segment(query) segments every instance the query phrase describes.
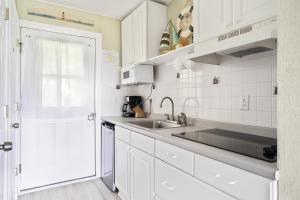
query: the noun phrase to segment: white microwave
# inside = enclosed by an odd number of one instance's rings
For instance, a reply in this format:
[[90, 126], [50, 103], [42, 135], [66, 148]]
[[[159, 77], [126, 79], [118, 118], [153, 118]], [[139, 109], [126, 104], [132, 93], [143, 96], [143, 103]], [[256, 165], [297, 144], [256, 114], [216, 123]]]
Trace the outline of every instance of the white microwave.
[[136, 64], [125, 67], [123, 67], [121, 71], [121, 81], [122, 85], [139, 84], [146, 84], [153, 83], [153, 78], [154, 74], [153, 65], [149, 64]]

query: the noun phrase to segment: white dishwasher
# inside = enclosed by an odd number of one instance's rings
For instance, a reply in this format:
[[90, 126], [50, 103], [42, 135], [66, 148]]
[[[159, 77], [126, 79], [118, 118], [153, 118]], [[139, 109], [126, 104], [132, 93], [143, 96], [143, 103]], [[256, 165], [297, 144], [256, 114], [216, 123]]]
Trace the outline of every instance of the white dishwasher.
[[108, 122], [102, 122], [101, 147], [102, 151], [101, 156], [102, 154], [101, 159], [102, 170], [101, 175], [102, 179], [105, 184], [111, 191], [115, 191], [116, 190], [115, 185], [115, 179], [114, 158], [114, 150], [115, 146], [114, 142], [115, 132], [115, 125]]

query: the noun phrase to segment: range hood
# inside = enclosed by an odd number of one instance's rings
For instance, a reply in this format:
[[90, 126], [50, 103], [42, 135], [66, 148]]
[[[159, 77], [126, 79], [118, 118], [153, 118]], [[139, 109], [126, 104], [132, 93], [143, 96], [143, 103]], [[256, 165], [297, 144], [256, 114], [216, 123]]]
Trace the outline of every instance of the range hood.
[[249, 44], [244, 45], [230, 49], [218, 52], [217, 53], [217, 54], [222, 55], [227, 55], [235, 57], [242, 57], [246, 56], [260, 53], [269, 51], [276, 50], [277, 48], [277, 40], [272, 38], [256, 42]]
[[260, 53], [275, 50], [277, 49], [277, 39], [276, 22], [270, 21], [274, 23], [266, 24], [262, 24], [249, 26], [241, 29], [235, 30], [229, 33], [220, 36], [207, 42], [196, 44], [195, 48], [195, 52], [187, 57], [189, 59], [199, 63], [218, 65], [220, 64], [221, 57], [224, 56], [242, 57]]

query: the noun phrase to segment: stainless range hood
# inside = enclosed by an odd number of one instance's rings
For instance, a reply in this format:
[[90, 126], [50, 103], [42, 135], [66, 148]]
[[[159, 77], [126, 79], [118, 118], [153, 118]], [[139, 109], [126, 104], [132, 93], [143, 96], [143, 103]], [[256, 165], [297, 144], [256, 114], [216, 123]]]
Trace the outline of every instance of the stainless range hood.
[[277, 48], [277, 40], [272, 38], [261, 41], [256, 42], [246, 45], [241, 46], [226, 50], [218, 52], [217, 53], [217, 54], [222, 55], [229, 55], [235, 57], [242, 57], [246, 56], [260, 53], [269, 51], [276, 50]]
[[196, 62], [206, 64], [220, 65], [221, 57], [224, 56], [243, 57], [264, 52], [276, 50], [277, 48], [277, 39], [276, 22], [272, 21], [268, 24], [259, 24], [253, 25], [230, 32], [213, 39], [203, 42], [199, 43], [195, 45], [195, 53], [191, 54], [186, 58]]

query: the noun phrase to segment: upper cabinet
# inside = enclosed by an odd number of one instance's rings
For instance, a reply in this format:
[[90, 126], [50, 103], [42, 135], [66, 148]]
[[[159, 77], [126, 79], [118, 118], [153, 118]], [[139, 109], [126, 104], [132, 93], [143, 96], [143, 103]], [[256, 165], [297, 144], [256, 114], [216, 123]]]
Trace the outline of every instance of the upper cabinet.
[[232, 27], [232, 12], [233, 14], [232, 0], [194, 0], [195, 7], [194, 18], [196, 20], [195, 27], [195, 42], [202, 41], [216, 36], [223, 32], [229, 31]]
[[247, 26], [276, 16], [277, 10], [276, 0], [194, 0], [195, 12], [194, 11], [195, 27], [195, 43], [204, 41], [215, 37], [222, 34], [233, 30], [239, 28]]
[[161, 36], [165, 29], [167, 24], [167, 9], [164, 5], [154, 2], [148, 0], [143, 3], [124, 19], [121, 24], [122, 34], [122, 66], [127, 66], [129, 65], [146, 61], [149, 58], [159, 55], [159, 49]]
[[123, 20], [121, 24], [122, 34], [122, 48], [125, 49], [126, 49], [126, 51], [122, 51], [122, 63], [131, 64], [133, 64], [134, 60], [133, 45], [132, 39], [133, 41], [133, 28], [132, 15], [130, 15]]

